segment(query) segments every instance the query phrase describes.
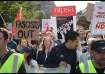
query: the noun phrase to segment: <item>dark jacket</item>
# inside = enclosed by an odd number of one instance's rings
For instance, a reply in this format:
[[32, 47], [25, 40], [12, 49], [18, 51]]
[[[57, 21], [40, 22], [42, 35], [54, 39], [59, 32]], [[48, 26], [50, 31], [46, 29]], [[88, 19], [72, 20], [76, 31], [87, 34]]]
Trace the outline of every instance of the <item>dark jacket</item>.
[[77, 59], [76, 49], [70, 49], [66, 48], [65, 44], [61, 44], [61, 45], [56, 46], [52, 48], [52, 50], [49, 55], [45, 62], [45, 65], [44, 66], [49, 68], [53, 68], [58, 67], [60, 62], [63, 61], [64, 61], [69, 64], [71, 65], [71, 73], [74, 73], [76, 69], [77, 61], [76, 57]]
[[43, 65], [45, 63], [46, 53], [43, 51], [39, 51], [37, 55], [37, 59], [36, 59], [38, 63], [38, 64]]
[[39, 51], [37, 55], [37, 59], [36, 59], [38, 63], [38, 64], [43, 65], [45, 64], [47, 57], [50, 53], [49, 51], [47, 54], [43, 51]]

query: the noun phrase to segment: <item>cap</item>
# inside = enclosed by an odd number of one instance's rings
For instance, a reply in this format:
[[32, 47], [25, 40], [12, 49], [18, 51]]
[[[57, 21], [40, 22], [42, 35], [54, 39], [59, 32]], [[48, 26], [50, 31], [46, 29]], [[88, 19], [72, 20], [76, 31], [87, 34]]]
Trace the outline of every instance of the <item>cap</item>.
[[105, 52], [105, 40], [97, 40], [99, 41], [94, 41], [91, 45], [92, 50], [98, 52], [98, 53]]
[[31, 53], [31, 49], [28, 47], [24, 47], [22, 50], [22, 51], [27, 53]]

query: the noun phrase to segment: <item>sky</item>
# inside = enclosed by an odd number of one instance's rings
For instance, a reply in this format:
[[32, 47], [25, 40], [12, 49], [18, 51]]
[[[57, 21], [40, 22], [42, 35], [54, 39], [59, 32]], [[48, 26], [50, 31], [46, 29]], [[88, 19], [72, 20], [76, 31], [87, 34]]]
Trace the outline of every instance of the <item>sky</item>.
[[81, 10], [85, 9], [87, 5], [87, 3], [91, 3], [95, 4], [96, 2], [100, 2], [98, 1], [54, 1], [55, 5], [58, 6], [69, 6], [76, 5], [76, 13], [80, 11]]

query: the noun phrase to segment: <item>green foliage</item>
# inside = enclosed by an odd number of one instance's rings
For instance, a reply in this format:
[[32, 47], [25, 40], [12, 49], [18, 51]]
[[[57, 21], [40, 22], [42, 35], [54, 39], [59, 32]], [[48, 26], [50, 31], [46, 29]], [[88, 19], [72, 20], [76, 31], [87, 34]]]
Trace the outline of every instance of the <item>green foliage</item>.
[[[0, 4], [0, 13], [3, 17], [6, 23], [7, 22], [11, 22], [11, 24], [14, 20], [18, 12], [18, 11], [22, 5], [22, 1], [1, 1]], [[30, 6], [30, 1], [24, 1], [22, 9], [23, 19], [37, 19], [35, 18], [40, 19], [44, 18], [44, 15], [43, 14], [40, 10], [40, 8], [36, 2], [36, 7], [38, 8], [35, 8], [35, 3], [34, 6]]]
[[[42, 12], [41, 12], [39, 8], [41, 7], [37, 5], [37, 2], [35, 7], [35, 3], [33, 8], [33, 6], [30, 6], [30, 5], [29, 1], [27, 1], [25, 2], [23, 7], [24, 7], [23, 11], [23, 15], [24, 19], [40, 19], [44, 18], [44, 16]], [[36, 9], [36, 7], [37, 7], [37, 8]]]
[[21, 4], [15, 1], [1, 1], [0, 4], [0, 13], [3, 17], [6, 23], [7, 22], [13, 22], [17, 13], [18, 9], [20, 8]]

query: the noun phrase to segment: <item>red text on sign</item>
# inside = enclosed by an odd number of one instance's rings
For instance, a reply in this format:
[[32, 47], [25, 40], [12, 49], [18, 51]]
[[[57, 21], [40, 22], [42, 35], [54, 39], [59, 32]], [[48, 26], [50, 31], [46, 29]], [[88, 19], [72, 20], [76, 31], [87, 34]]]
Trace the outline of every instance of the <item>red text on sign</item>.
[[99, 23], [96, 24], [96, 29], [105, 29], [105, 22], [101, 22]]

